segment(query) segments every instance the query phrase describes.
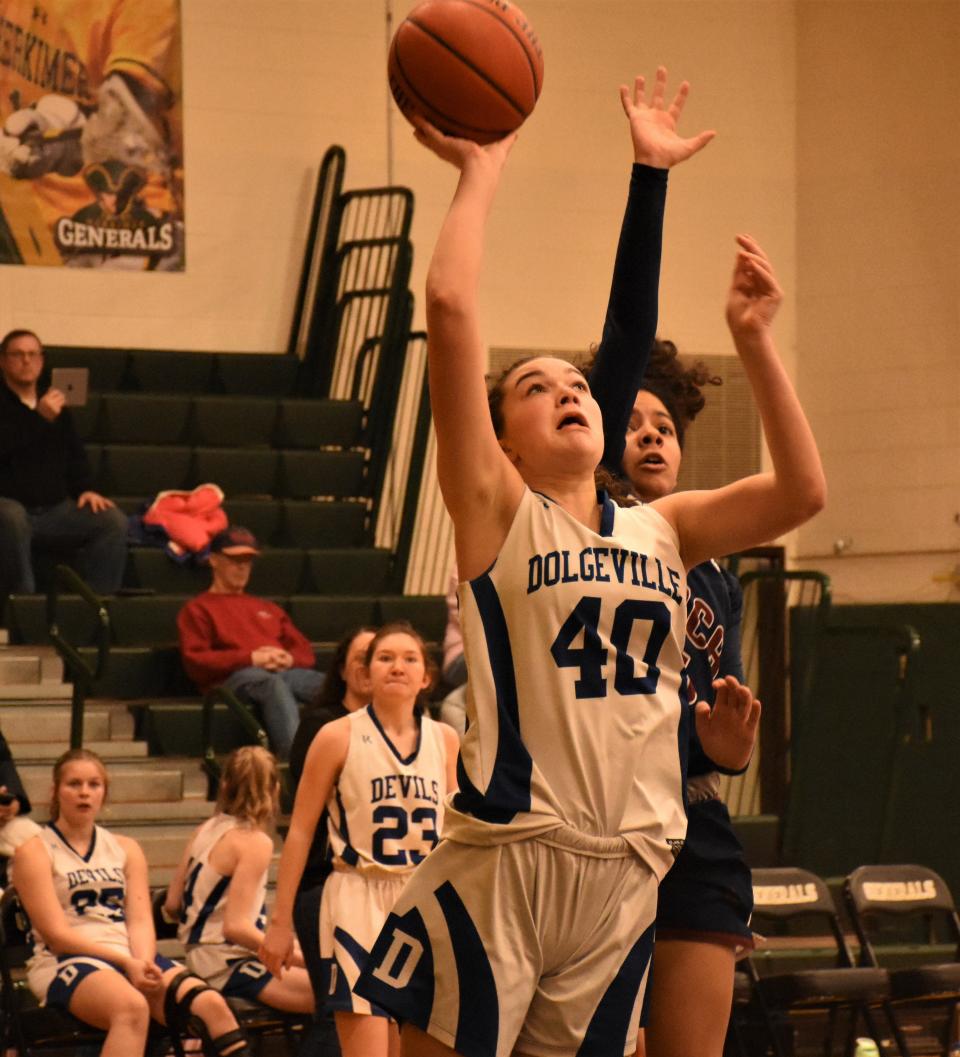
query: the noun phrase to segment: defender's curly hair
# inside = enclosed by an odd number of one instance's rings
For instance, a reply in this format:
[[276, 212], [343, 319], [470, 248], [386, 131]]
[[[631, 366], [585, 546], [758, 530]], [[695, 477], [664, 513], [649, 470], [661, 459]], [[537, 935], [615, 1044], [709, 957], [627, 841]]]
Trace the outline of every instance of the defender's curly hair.
[[657, 339], [652, 348], [649, 362], [641, 384], [642, 389], [650, 391], [660, 398], [670, 413], [678, 430], [678, 438], [682, 447], [684, 430], [704, 408], [706, 400], [702, 389], [707, 385], [722, 385], [722, 380], [701, 360], [686, 365], [680, 360], [677, 348], [672, 341]]

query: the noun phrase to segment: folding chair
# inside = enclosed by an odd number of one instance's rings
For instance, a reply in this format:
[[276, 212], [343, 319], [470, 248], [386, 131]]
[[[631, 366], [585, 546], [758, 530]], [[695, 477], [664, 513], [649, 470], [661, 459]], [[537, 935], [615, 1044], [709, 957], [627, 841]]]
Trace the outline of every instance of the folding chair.
[[[883, 968], [856, 967], [828, 887], [819, 876], [798, 868], [755, 869], [753, 873], [754, 908], [753, 927], [770, 938], [769, 947], [779, 946], [796, 956], [799, 967], [816, 961], [816, 968], [797, 967], [786, 971], [761, 970], [761, 963], [774, 961], [762, 949], [754, 952], [746, 962], [760, 1027], [774, 1057], [791, 1057], [802, 1052], [816, 1052], [811, 1046], [803, 1047], [804, 1027], [819, 1031], [819, 1051], [826, 1057], [835, 1054], [852, 1055], [859, 1025], [865, 1025], [864, 1033], [876, 1038], [873, 1010], [890, 996], [889, 976]], [[838, 1049], [844, 1018], [848, 1022]]]
[[960, 917], [948, 886], [936, 872], [920, 865], [873, 865], [859, 867], [845, 878], [844, 894], [861, 949], [861, 965], [888, 967], [891, 995], [883, 1005], [902, 1057], [913, 1057], [918, 1054], [955, 1052], [960, 1004]]
[[40, 1053], [55, 1056], [71, 1057], [89, 1047], [97, 1054], [105, 1038], [105, 1033], [85, 1024], [65, 1011], [39, 1006], [26, 982], [25, 965], [32, 952], [29, 940], [30, 925], [13, 885], [6, 887], [0, 899], [0, 1008], [2, 1012], [2, 1050], [13, 1049], [21, 1057]]

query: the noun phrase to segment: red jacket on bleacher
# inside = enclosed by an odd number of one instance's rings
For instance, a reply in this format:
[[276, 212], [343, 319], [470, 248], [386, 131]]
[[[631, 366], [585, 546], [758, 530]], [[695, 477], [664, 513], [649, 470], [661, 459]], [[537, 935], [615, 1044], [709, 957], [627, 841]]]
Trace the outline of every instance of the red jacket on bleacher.
[[186, 672], [202, 693], [221, 683], [236, 670], [252, 665], [251, 653], [262, 646], [273, 646], [285, 649], [294, 657], [294, 667], [312, 669], [315, 665], [315, 656], [309, 641], [295, 626], [286, 612], [274, 603], [248, 594], [215, 593], [207, 591], [185, 604], [177, 616], [181, 654]]

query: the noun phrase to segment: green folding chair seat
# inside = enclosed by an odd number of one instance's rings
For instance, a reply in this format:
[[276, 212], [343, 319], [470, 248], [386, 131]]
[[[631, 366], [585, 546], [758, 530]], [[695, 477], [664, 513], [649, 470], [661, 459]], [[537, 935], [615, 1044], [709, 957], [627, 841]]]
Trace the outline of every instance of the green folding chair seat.
[[295, 594], [302, 589], [305, 567], [305, 552], [298, 549], [277, 549], [265, 549], [254, 561], [248, 591], [253, 594], [285, 597]]
[[363, 475], [364, 457], [362, 452], [313, 451], [299, 451], [285, 450], [280, 453], [280, 478], [283, 497], [304, 499], [315, 496], [346, 497], [360, 495], [363, 487]]
[[162, 393], [167, 392], [198, 394], [207, 393], [212, 390], [214, 375], [214, 358], [213, 354], [194, 352], [174, 352], [147, 350], [138, 350], [130, 353], [130, 371], [133, 387], [141, 391]]
[[235, 499], [227, 498], [223, 505], [231, 524], [244, 526], [254, 533], [261, 545], [283, 545], [291, 542], [281, 537], [281, 527], [283, 512], [283, 505], [280, 501], [271, 499]]
[[134, 393], [117, 393], [102, 397], [102, 412], [101, 437], [105, 443], [171, 445], [182, 444], [186, 441], [190, 404], [189, 397]]
[[71, 407], [70, 411], [77, 433], [81, 440], [88, 442], [102, 438], [100, 432], [101, 397], [96, 394], [88, 392], [86, 405]]
[[310, 575], [314, 590], [326, 595], [347, 595], [374, 592], [385, 589], [391, 565], [391, 552], [383, 549], [361, 548], [310, 550], [308, 556]]
[[351, 629], [363, 625], [377, 625], [377, 600], [372, 597], [334, 597], [310, 595], [302, 595], [289, 598], [288, 609], [295, 626], [313, 642], [336, 642]]
[[216, 379], [223, 391], [232, 395], [288, 396], [294, 390], [300, 363], [295, 357], [284, 354], [241, 354], [219, 354], [216, 358]]
[[161, 491], [188, 488], [191, 462], [191, 449], [184, 446], [150, 446], [104, 445], [101, 450], [101, 461], [96, 478], [100, 491], [107, 495], [143, 496], [152, 497]]
[[198, 446], [224, 447], [268, 447], [272, 442], [277, 416], [277, 403], [275, 399], [248, 397], [205, 396], [196, 398], [193, 403], [192, 439]]
[[150, 589], [160, 594], [193, 595], [206, 589], [211, 581], [208, 566], [195, 566], [192, 561], [182, 564], [172, 560], [162, 548], [134, 547], [129, 550], [129, 586], [144, 589]]
[[380, 624], [400, 620], [408, 620], [427, 642], [442, 642], [447, 618], [446, 601], [443, 596], [386, 596], [379, 599]]
[[[45, 644], [49, 643], [46, 610], [46, 598], [42, 595], [11, 595], [7, 607], [7, 626], [12, 644]], [[99, 625], [96, 616], [79, 596], [61, 595], [57, 605], [57, 622], [62, 635], [73, 644], [85, 645], [94, 643]]]
[[272, 450], [241, 450], [203, 447], [196, 448], [191, 482], [193, 486], [210, 482], [220, 485], [226, 496], [274, 495], [277, 481], [277, 453]]
[[188, 599], [189, 595], [151, 595], [149, 596], [115, 597], [110, 600], [109, 607], [113, 640], [118, 646], [143, 646], [172, 644], [178, 640], [176, 621], [177, 614]]
[[[95, 696], [125, 699], [132, 699], [196, 694], [196, 690], [184, 674], [178, 645], [171, 643], [165, 645], [111, 646], [109, 662], [103, 677], [94, 685]], [[92, 665], [96, 662], [95, 651], [84, 647], [79, 653]]]
[[82, 367], [89, 371], [89, 389], [98, 393], [111, 392], [128, 388], [129, 376], [130, 354], [127, 350], [90, 348], [68, 348], [46, 346], [45, 351], [45, 360], [48, 367]]
[[285, 544], [306, 547], [348, 547], [361, 545], [365, 537], [366, 507], [364, 503], [345, 501], [302, 501], [286, 500], [282, 506], [283, 515], [282, 538]]
[[325, 446], [349, 447], [358, 444], [364, 409], [359, 401], [315, 399], [311, 400], [282, 400], [279, 405], [278, 443], [287, 448], [302, 449], [315, 449]]

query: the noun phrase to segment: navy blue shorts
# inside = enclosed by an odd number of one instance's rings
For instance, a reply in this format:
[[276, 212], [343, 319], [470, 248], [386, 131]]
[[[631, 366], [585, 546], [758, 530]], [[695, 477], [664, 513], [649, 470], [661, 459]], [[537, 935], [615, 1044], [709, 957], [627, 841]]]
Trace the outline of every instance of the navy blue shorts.
[[715, 943], [736, 948], [753, 948], [752, 934], [749, 923], [753, 907], [751, 872], [744, 859], [743, 849], [734, 832], [726, 806], [720, 800], [710, 799], [691, 804], [688, 810], [688, 829], [682, 852], [659, 886], [656, 934], [658, 940], [674, 938]]
[[260, 992], [274, 977], [258, 958], [252, 958], [239, 959], [232, 963], [232, 971], [226, 981], [221, 988], [221, 993], [226, 997], [240, 998], [252, 1001], [258, 1001]]
[[[55, 1007], [69, 1010], [69, 1004], [76, 989], [83, 980], [92, 973], [110, 969], [123, 975], [123, 970], [115, 963], [97, 958], [83, 955], [68, 955], [58, 959], [61, 964], [47, 991], [44, 1004], [49, 1007]], [[177, 966], [176, 962], [162, 955], [156, 955], [154, 960], [156, 965], [164, 972]]]

